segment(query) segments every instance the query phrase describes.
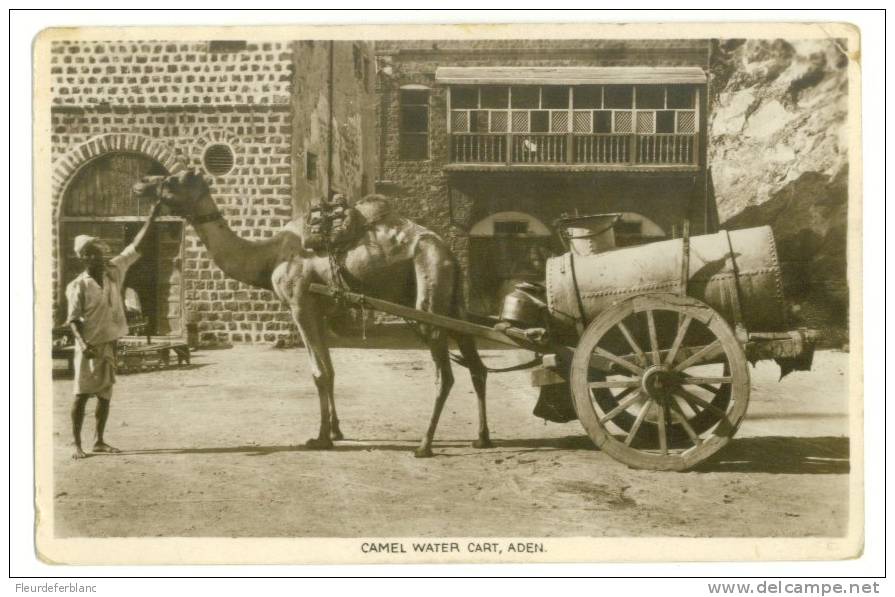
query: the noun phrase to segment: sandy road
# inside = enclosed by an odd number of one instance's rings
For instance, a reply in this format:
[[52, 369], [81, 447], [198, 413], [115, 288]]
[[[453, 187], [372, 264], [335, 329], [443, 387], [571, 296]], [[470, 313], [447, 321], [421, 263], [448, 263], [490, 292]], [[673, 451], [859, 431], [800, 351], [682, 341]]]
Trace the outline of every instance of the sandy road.
[[[530, 414], [537, 396], [524, 371], [489, 377], [489, 414], [495, 449], [473, 450], [477, 410], [469, 376], [461, 369], [438, 430], [435, 459], [418, 460], [410, 452], [427, 425], [433, 397], [432, 368], [425, 350], [336, 348], [337, 402], [347, 440], [328, 452], [305, 451], [299, 444], [316, 433], [319, 405], [303, 351], [255, 347], [196, 352], [192, 368], [120, 376], [107, 437], [125, 452], [71, 461], [69, 442], [70, 380], [54, 381], [54, 454], [56, 526], [58, 536], [783, 536], [841, 535], [845, 532], [848, 508], [847, 353], [820, 352], [812, 373], [796, 373], [777, 384], [777, 366], [762, 362], [753, 372], [751, 408], [738, 435], [719, 460], [700, 472], [664, 473], [631, 470], [594, 449], [578, 423], [546, 424]], [[486, 362], [493, 367], [521, 362], [528, 353], [485, 350]], [[87, 419], [85, 438], [93, 436], [92, 418]]]

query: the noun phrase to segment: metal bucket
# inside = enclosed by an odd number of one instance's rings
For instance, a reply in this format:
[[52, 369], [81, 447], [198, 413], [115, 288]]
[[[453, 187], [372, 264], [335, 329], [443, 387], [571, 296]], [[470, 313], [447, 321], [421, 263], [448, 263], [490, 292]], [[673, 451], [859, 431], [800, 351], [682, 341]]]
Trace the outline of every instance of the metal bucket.
[[582, 256], [594, 255], [616, 248], [616, 243], [614, 229], [615, 224], [620, 220], [622, 214], [613, 213], [581, 216], [569, 216], [558, 219], [555, 224], [560, 230], [561, 235], [568, 248], [577, 255]]
[[544, 288], [528, 283], [521, 283], [516, 285], [515, 289], [505, 296], [499, 320], [509, 322], [518, 327], [527, 328], [543, 325], [543, 315], [546, 305], [543, 299]]
[[[781, 275], [773, 234], [769, 226], [691, 237], [691, 243], [688, 294], [706, 303], [717, 311], [729, 322], [735, 322], [737, 309], [741, 312], [743, 324], [751, 331], [784, 331], [787, 327]], [[584, 256], [568, 253], [548, 260], [546, 280], [548, 307], [552, 321], [570, 328], [582, 320], [586, 324], [610, 306], [628, 297], [651, 292], [679, 292], [682, 264], [682, 240], [676, 239], [620, 249], [596, 255]]]

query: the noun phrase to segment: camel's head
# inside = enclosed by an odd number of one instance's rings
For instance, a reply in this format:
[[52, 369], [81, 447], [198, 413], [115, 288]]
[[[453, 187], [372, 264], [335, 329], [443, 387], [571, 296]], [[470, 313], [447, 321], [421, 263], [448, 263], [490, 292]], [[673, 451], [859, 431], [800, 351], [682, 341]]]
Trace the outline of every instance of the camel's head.
[[193, 216], [200, 200], [208, 197], [210, 187], [201, 174], [194, 170], [190, 169], [169, 176], [146, 176], [132, 188], [137, 196], [159, 200], [166, 205], [172, 214], [184, 217]]

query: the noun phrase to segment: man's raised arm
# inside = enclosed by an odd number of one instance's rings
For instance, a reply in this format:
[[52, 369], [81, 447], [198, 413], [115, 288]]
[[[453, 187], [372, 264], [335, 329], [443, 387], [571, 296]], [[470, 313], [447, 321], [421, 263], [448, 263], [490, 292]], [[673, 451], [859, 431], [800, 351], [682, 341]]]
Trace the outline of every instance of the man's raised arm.
[[149, 230], [153, 227], [154, 223], [160, 212], [162, 205], [163, 204], [159, 201], [154, 204], [146, 221], [133, 240], [131, 244], [138, 253], [142, 254]]
[[149, 236], [149, 232], [154, 225], [155, 221], [159, 214], [162, 206], [161, 202], [155, 202], [145, 223], [135, 236], [131, 243], [121, 253], [110, 260], [111, 264], [119, 269], [123, 281], [123, 275], [141, 256], [147, 240]]

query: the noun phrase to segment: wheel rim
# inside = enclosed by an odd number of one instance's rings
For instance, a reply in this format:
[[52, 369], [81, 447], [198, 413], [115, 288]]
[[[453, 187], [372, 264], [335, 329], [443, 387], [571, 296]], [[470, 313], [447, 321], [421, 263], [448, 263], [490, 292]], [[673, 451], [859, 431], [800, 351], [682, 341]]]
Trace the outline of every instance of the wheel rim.
[[571, 386], [579, 418], [593, 441], [612, 457], [633, 467], [666, 470], [682, 470], [692, 467], [723, 447], [735, 433], [746, 411], [749, 394], [749, 374], [742, 347], [728, 324], [711, 308], [695, 299], [670, 295], [644, 295], [621, 302], [603, 313], [588, 326], [575, 350], [571, 371]]

